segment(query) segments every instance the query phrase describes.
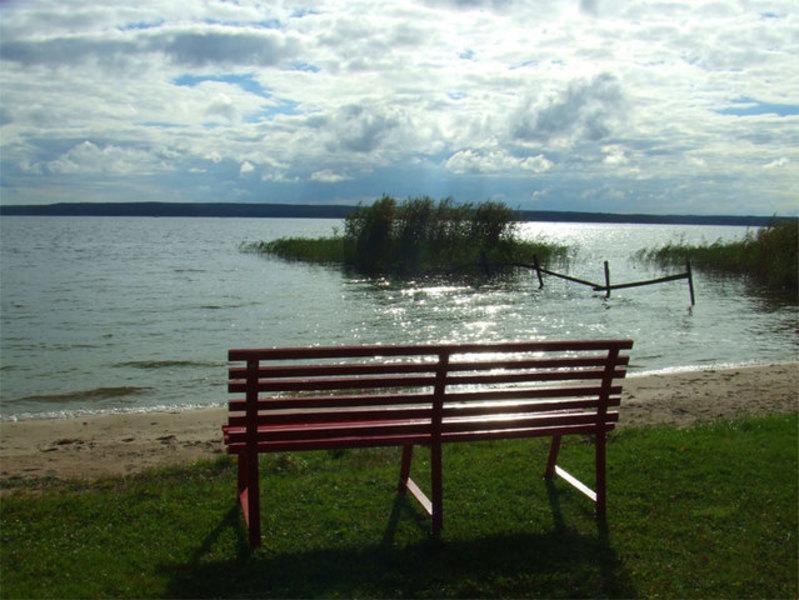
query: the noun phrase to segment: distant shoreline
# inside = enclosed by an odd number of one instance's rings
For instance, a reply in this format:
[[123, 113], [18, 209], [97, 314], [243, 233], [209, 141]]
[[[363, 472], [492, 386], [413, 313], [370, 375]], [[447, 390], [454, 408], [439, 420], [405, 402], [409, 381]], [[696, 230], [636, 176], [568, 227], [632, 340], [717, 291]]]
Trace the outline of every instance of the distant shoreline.
[[[131, 202], [114, 203], [105, 202], [101, 203], [60, 203], [44, 205], [0, 205], [0, 216], [32, 216], [163, 217], [250, 218], [297, 218], [342, 219], [358, 207], [350, 205], [309, 205], [287, 204]], [[551, 222], [691, 225], [764, 226], [774, 222], [796, 220], [798, 217], [782, 217], [718, 215], [664, 215], [601, 213], [566, 211], [531, 211], [523, 210], [517, 212], [519, 221], [532, 222]]]

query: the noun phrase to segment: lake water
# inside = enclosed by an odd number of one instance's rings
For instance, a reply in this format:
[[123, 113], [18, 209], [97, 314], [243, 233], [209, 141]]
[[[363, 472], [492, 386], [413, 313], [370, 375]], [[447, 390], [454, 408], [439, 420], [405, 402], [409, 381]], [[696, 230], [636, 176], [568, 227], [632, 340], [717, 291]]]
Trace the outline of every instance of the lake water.
[[[631, 374], [712, 366], [798, 360], [797, 305], [754, 292], [739, 280], [694, 274], [697, 303], [691, 310], [686, 281], [614, 291], [609, 299], [583, 286], [548, 277], [542, 290], [529, 270], [499, 281], [469, 282], [426, 280], [396, 282], [345, 275], [339, 269], [290, 263], [240, 251], [240, 243], [292, 235], [326, 235], [343, 224], [332, 220], [3, 217], [0, 223], [0, 415], [2, 419], [217, 405], [226, 401], [227, 348], [322, 344], [459, 342], [535, 339], [633, 337]], [[574, 246], [577, 254], [562, 269], [579, 278], [603, 282], [603, 260], [609, 260], [613, 284], [666, 274], [630, 259], [636, 250], [683, 237], [687, 242], [742, 238], [747, 229], [738, 227], [528, 223], [520, 226], [523, 237], [541, 236]]]

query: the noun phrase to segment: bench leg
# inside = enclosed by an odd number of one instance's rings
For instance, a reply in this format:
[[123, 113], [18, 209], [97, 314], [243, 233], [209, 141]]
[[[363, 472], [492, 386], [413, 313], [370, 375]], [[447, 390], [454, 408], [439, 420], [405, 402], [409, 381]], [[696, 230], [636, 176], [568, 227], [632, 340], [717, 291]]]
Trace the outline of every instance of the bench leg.
[[561, 436], [555, 435], [552, 439], [548, 457], [546, 469], [544, 475], [544, 479], [550, 480], [554, 477], [556, 464], [561, 442]]
[[247, 467], [246, 454], [240, 453], [236, 456], [238, 457], [237, 466], [238, 466], [237, 473], [237, 489], [239, 496], [243, 490], [246, 489], [246, 485]]
[[250, 547], [255, 548], [261, 546], [260, 510], [259, 487], [259, 477], [258, 456], [256, 452], [251, 459], [245, 451], [238, 455], [238, 494], [245, 522], [248, 528]]
[[433, 535], [437, 536], [440, 532], [443, 526], [443, 492], [442, 469], [442, 447], [440, 442], [431, 445], [431, 470], [432, 496], [431, 500], [432, 506], [432, 529]]
[[596, 494], [596, 511], [597, 517], [604, 519], [606, 515], [606, 440], [607, 434], [603, 431], [596, 434], [595, 447]]
[[403, 493], [407, 487], [410, 474], [410, 469], [413, 452], [413, 446], [409, 444], [410, 445], [404, 445], [402, 454], [400, 476], [398, 488], [398, 493]]

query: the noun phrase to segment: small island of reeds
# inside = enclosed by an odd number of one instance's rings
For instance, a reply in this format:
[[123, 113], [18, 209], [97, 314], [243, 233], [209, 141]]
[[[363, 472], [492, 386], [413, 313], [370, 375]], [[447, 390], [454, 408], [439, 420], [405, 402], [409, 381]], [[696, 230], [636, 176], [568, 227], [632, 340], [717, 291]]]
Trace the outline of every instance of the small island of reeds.
[[435, 201], [428, 197], [418, 197], [399, 202], [389, 196], [384, 196], [368, 206], [360, 206], [346, 217], [344, 233], [320, 238], [282, 238], [267, 242], [254, 242], [243, 245], [244, 250], [267, 253], [284, 259], [321, 264], [336, 264], [363, 274], [399, 276], [425, 274], [459, 274], [484, 271], [499, 272], [520, 264], [532, 264], [536, 258], [543, 265], [567, 258], [567, 246], [540, 240], [519, 240], [515, 211], [501, 203], [489, 201], [478, 204], [457, 204], [450, 199]]
[[743, 275], [771, 289], [797, 294], [797, 278], [799, 274], [799, 219], [787, 219], [778, 221], [760, 229], [755, 233], [749, 231], [743, 240], [728, 242], [716, 241], [710, 244], [691, 245], [681, 241], [671, 242], [659, 248], [645, 249], [638, 252], [636, 256], [640, 260], [656, 263], [662, 266], [683, 265], [688, 259], [697, 268], [710, 272], [725, 274]]

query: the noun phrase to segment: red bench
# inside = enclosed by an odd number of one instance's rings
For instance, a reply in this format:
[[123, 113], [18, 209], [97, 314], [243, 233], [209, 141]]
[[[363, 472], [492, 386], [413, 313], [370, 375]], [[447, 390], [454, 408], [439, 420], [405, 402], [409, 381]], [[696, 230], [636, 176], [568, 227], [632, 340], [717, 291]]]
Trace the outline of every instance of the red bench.
[[[552, 439], [544, 477], [560, 476], [594, 500], [598, 517], [606, 512], [605, 452], [606, 435], [617, 422], [622, 385], [613, 381], [624, 377], [629, 358], [621, 352], [632, 348], [632, 340], [598, 340], [425, 345], [390, 345], [229, 350], [229, 361], [240, 364], [229, 370], [229, 391], [239, 397], [229, 402], [229, 420], [223, 431], [228, 453], [238, 455], [238, 492], [252, 547], [261, 545], [258, 453], [402, 445], [399, 489], [411, 491], [431, 516], [433, 533], [437, 535], [443, 526], [442, 444], [448, 442], [548, 436]], [[569, 434], [595, 435], [595, 492], [556, 465], [561, 436]], [[431, 499], [427, 498], [409, 476], [413, 446], [420, 444], [431, 446]]]

